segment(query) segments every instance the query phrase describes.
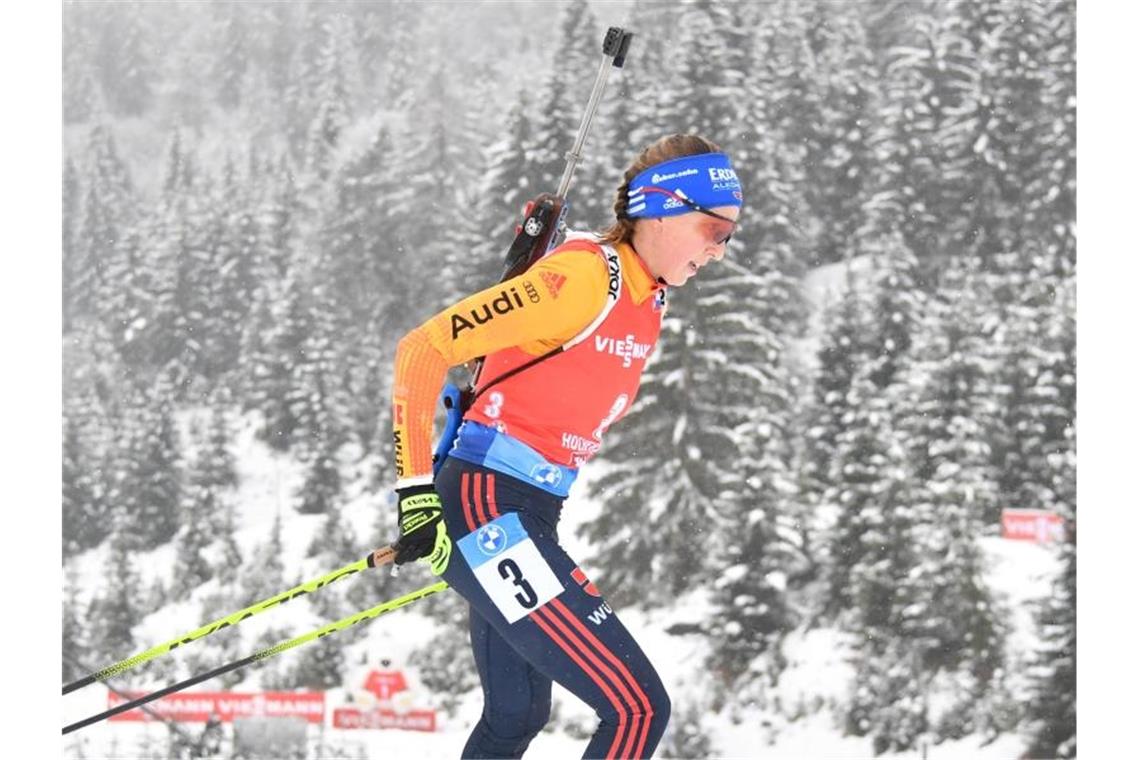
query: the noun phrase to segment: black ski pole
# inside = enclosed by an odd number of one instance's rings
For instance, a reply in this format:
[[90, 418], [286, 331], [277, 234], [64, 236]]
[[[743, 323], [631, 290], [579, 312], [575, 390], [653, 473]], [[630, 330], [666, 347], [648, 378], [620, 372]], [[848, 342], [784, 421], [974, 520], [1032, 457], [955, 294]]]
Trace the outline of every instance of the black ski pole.
[[64, 727], [61, 733], [66, 734], [126, 711], [232, 671], [271, 657], [298, 646], [401, 607], [447, 588], [448, 583], [441, 581], [369, 609], [334, 622], [321, 628], [259, 651], [243, 658], [122, 704]]

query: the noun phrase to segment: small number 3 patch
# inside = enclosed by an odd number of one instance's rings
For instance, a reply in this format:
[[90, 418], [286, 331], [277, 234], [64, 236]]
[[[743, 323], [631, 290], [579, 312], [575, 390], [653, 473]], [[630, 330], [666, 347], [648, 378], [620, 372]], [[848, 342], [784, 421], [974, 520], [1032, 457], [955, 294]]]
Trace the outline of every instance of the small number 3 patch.
[[514, 623], [559, 595], [565, 589], [524, 528], [516, 513], [509, 512], [491, 521], [458, 541], [459, 548], [481, 586], [509, 623]]

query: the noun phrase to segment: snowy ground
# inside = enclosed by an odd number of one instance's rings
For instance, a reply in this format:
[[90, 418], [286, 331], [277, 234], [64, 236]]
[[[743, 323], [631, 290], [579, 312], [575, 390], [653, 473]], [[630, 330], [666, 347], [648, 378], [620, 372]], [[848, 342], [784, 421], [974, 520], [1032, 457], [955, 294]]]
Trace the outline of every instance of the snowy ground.
[[[732, 714], [705, 714], [703, 729], [712, 738], [718, 758], [866, 758], [872, 755], [869, 739], [844, 737], [831, 712], [825, 708], [794, 721], [788, 715], [796, 704], [822, 704], [843, 694], [851, 676], [840, 633], [825, 628], [793, 634], [785, 648], [790, 662], [775, 691], [784, 710], [739, 710]], [[624, 611], [620, 616], [653, 658], [678, 708], [701, 706], [704, 647], [698, 636], [674, 636], [664, 632], [673, 623], [698, 621], [706, 614], [705, 599], [695, 595], [681, 599], [676, 606], [647, 613]], [[253, 442], [247, 432], [240, 453], [243, 481], [241, 542], [247, 547], [266, 536], [279, 505], [286, 517], [284, 539], [288, 556], [303, 557], [316, 518], [290, 515], [286, 497], [296, 478], [286, 461]], [[478, 693], [469, 694], [453, 719], [440, 712], [439, 730], [432, 734], [394, 730], [338, 730], [331, 727], [331, 708], [345, 698], [343, 693], [329, 692], [327, 724], [322, 737], [334, 757], [363, 758], [416, 757], [420, 759], [455, 758], [480, 710]], [[1027, 602], [1046, 594], [1057, 564], [1051, 550], [1029, 543], [990, 539], [983, 542], [992, 565], [990, 580], [1014, 610], [1012, 650], [1030, 651], [1035, 639]], [[349, 683], [361, 682], [380, 652], [400, 668], [414, 642], [421, 639], [429, 623], [411, 607], [370, 623], [367, 638], [349, 648]], [[155, 747], [164, 746], [166, 730], [162, 725], [102, 722], [64, 738], [65, 757], [141, 758], [138, 749], [149, 737]], [[571, 695], [555, 687], [556, 727], [535, 739], [528, 757], [579, 757], [586, 741], [581, 736], [593, 726], [593, 715]], [[1019, 756], [1024, 746], [1017, 736], [1005, 736], [983, 748], [974, 738], [927, 748], [924, 756], [933, 759], [1005, 760]], [[148, 618], [138, 629], [139, 639], [149, 643], [167, 640], [204, 622], [195, 618], [196, 605], [183, 602]], [[305, 605], [289, 605], [242, 623], [247, 640], [266, 627], [292, 621], [303, 631], [320, 624]], [[588, 556], [587, 548], [575, 535], [574, 526], [590, 519], [600, 506], [578, 497], [587, 490], [580, 485], [567, 507], [560, 533], [572, 554]], [[106, 688], [93, 686], [64, 698], [65, 724], [106, 708]], [[362, 533], [372, 522], [376, 498], [361, 494], [348, 511]], [[431, 698], [416, 681], [415, 669], [405, 668], [412, 688], [399, 699], [408, 708], [429, 707]], [[98, 583], [102, 552], [91, 552], [77, 559], [82, 578]], [[148, 569], [169, 566], [170, 548], [155, 551], [143, 561]], [[328, 571], [297, 559], [306, 579]], [[233, 688], [237, 691], [256, 691], [254, 682]], [[281, 657], [305, 657], [304, 647]], [[187, 731], [196, 736], [202, 726], [187, 723]], [[912, 752], [887, 757], [923, 757], [923, 752]], [[311, 740], [322, 733], [315, 727], [310, 732]], [[197, 642], [192, 646], [209, 647], [209, 642]], [[197, 688], [211, 690], [209, 682]]]

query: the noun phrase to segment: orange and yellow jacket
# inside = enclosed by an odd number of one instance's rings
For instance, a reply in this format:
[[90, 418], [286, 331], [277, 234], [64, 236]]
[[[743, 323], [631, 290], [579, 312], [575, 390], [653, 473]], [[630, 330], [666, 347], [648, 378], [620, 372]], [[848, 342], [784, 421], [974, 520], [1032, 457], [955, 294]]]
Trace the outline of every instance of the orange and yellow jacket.
[[[397, 346], [393, 387], [393, 420], [398, 487], [432, 483], [432, 427], [437, 399], [449, 368], [485, 355], [474, 402], [464, 415], [465, 427], [488, 428], [492, 436], [508, 436], [513, 447], [520, 442], [557, 467], [575, 470], [597, 452], [604, 431], [630, 408], [636, 395], [642, 370], [658, 339], [665, 294], [631, 246], [602, 247], [588, 239], [572, 239], [549, 253], [523, 274], [468, 297], [434, 315], [403, 338]], [[504, 373], [562, 345], [562, 351], [497, 383]]]

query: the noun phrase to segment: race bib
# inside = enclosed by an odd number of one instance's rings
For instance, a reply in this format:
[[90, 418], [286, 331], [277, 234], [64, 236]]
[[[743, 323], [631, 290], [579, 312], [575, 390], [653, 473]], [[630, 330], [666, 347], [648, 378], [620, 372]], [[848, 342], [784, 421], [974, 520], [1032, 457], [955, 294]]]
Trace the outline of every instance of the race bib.
[[523, 527], [516, 513], [509, 512], [484, 525], [458, 541], [459, 548], [481, 586], [509, 623], [514, 623], [560, 594], [564, 588]]

